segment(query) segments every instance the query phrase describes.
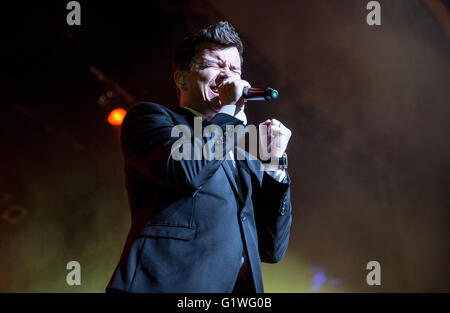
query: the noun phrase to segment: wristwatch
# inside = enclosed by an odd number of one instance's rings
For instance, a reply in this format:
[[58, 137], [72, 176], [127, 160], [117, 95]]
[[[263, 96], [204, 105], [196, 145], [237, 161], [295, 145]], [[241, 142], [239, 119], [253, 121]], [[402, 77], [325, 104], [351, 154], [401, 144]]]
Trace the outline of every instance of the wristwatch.
[[262, 160], [261, 162], [264, 164], [278, 165], [278, 169], [287, 169], [288, 165], [288, 158], [286, 152], [284, 152], [282, 156], [283, 157], [278, 158], [274, 157], [267, 160]]

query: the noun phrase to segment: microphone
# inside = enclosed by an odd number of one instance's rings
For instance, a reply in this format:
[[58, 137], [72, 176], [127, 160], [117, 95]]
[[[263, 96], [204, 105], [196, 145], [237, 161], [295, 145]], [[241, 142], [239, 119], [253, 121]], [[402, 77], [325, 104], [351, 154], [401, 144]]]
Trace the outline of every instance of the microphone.
[[271, 88], [244, 88], [243, 91], [243, 95], [244, 99], [248, 100], [261, 101], [263, 100], [268, 101], [273, 100], [279, 97], [279, 95], [278, 91]]

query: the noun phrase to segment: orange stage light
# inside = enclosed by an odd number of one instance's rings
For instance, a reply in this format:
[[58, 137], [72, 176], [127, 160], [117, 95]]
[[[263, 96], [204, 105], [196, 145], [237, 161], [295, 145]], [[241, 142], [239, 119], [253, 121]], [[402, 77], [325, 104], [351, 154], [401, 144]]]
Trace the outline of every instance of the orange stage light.
[[108, 121], [111, 125], [116, 126], [120, 126], [127, 112], [127, 111], [121, 108], [117, 108], [110, 112], [108, 116]]

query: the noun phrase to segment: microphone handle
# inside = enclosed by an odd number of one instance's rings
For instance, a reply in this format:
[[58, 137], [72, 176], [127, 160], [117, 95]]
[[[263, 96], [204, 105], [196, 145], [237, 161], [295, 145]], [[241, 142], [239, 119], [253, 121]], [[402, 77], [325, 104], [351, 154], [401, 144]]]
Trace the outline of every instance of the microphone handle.
[[243, 94], [244, 98], [248, 100], [259, 101], [268, 101], [276, 99], [279, 95], [278, 91], [271, 88], [244, 88], [243, 90]]

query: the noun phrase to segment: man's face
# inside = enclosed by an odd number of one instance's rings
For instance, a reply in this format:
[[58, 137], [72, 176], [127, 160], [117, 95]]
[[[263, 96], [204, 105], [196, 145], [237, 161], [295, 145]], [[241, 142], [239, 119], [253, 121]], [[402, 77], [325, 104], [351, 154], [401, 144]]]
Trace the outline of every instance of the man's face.
[[187, 81], [190, 103], [202, 103], [206, 110], [217, 112], [221, 106], [217, 87], [227, 78], [241, 78], [241, 61], [239, 53], [236, 47], [226, 47], [211, 43], [203, 43], [198, 46], [198, 52], [193, 62], [191, 70], [187, 75]]

